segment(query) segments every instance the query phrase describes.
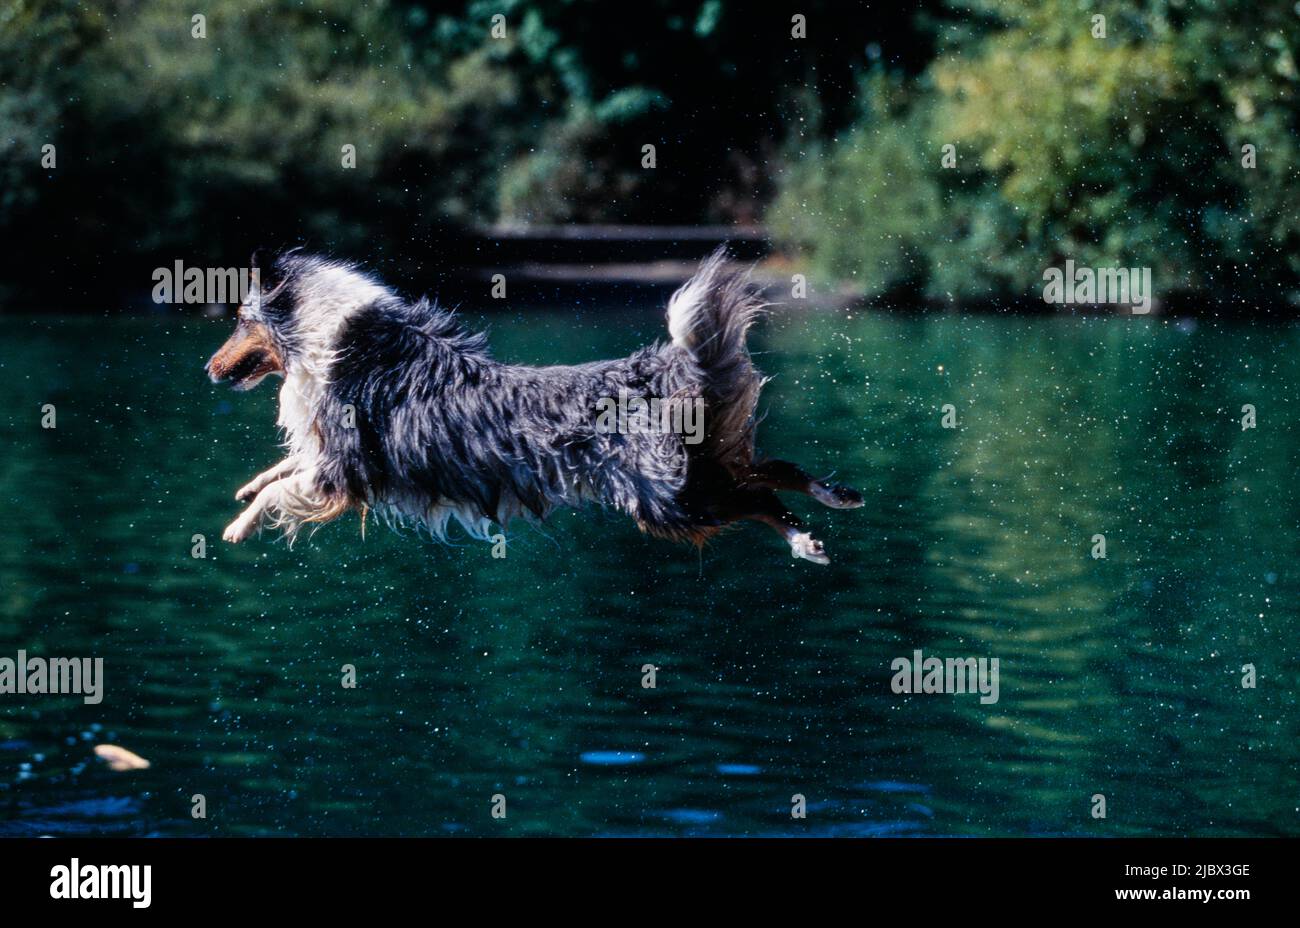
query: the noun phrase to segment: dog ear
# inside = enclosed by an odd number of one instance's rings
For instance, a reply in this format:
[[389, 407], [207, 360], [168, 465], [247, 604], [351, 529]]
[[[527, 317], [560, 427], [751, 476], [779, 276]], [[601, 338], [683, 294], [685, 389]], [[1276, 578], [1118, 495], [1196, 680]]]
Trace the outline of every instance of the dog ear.
[[252, 298], [255, 306], [262, 307], [270, 303], [279, 293], [287, 277], [287, 267], [284, 259], [288, 253], [277, 256], [273, 251], [259, 245], [252, 253], [249, 260], [251, 274], [258, 284], [257, 291]]
[[288, 278], [294, 264], [289, 260], [296, 252], [301, 251], [301, 246], [277, 253], [260, 245], [253, 252], [250, 258], [250, 269], [256, 271], [265, 299], [274, 298]]
[[298, 267], [300, 262], [299, 253], [304, 251], [304, 246], [300, 245], [282, 251], [271, 260], [268, 266], [261, 272], [263, 280], [267, 287], [277, 289], [285, 283]]
[[268, 290], [273, 285], [269, 279], [274, 273], [273, 255], [264, 246], [257, 246], [253, 251], [249, 260], [249, 268], [263, 291]]
[[275, 273], [276, 256], [273, 251], [263, 246], [256, 246], [250, 258], [250, 269], [258, 270], [264, 283]]
[[298, 253], [304, 250], [304, 246], [297, 246], [279, 253], [265, 270], [261, 271], [263, 288], [265, 292], [264, 301], [269, 302], [275, 300], [286, 286], [299, 270], [302, 259], [298, 257]]

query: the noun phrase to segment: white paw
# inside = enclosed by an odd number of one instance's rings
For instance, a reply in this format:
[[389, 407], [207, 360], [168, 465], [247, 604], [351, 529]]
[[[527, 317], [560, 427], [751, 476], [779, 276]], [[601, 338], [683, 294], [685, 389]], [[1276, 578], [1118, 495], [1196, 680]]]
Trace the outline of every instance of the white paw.
[[230, 543], [239, 543], [251, 536], [256, 528], [256, 521], [241, 517], [230, 524], [225, 530], [222, 536], [223, 540]]
[[801, 558], [819, 564], [825, 565], [830, 563], [830, 558], [826, 555], [822, 542], [812, 537], [810, 533], [800, 533], [793, 536], [790, 541], [792, 556], [796, 558]]
[[235, 495], [235, 499], [239, 501], [250, 501], [254, 498], [261, 488], [259, 482], [256, 478], [238, 490]]

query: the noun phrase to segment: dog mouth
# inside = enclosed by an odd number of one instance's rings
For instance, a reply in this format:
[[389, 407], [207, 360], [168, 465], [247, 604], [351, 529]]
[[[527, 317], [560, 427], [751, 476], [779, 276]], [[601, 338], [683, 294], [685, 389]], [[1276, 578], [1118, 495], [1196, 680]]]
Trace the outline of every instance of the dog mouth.
[[268, 358], [259, 352], [252, 352], [242, 357], [230, 368], [221, 375], [212, 377], [215, 383], [228, 382], [232, 389], [242, 392], [252, 389], [273, 369]]

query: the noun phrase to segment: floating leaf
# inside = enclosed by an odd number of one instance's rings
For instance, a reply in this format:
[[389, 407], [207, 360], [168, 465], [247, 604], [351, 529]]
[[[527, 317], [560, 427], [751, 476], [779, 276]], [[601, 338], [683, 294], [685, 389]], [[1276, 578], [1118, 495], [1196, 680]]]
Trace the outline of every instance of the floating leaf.
[[116, 745], [108, 744], [101, 744], [94, 748], [95, 755], [106, 762], [111, 770], [120, 772], [125, 771], [150, 768], [150, 762], [128, 750]]

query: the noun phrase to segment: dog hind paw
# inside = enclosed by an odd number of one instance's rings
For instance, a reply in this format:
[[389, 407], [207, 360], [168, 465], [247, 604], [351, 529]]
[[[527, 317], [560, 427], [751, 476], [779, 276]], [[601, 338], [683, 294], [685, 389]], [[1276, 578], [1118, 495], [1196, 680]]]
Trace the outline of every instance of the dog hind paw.
[[853, 509], [863, 507], [864, 499], [861, 493], [854, 489], [843, 485], [827, 485], [815, 482], [812, 486], [812, 494], [815, 499], [827, 507], [835, 509]]
[[792, 556], [796, 558], [801, 558], [818, 564], [825, 565], [829, 564], [830, 560], [826, 553], [822, 542], [812, 537], [810, 533], [800, 533], [793, 536], [790, 540]]

